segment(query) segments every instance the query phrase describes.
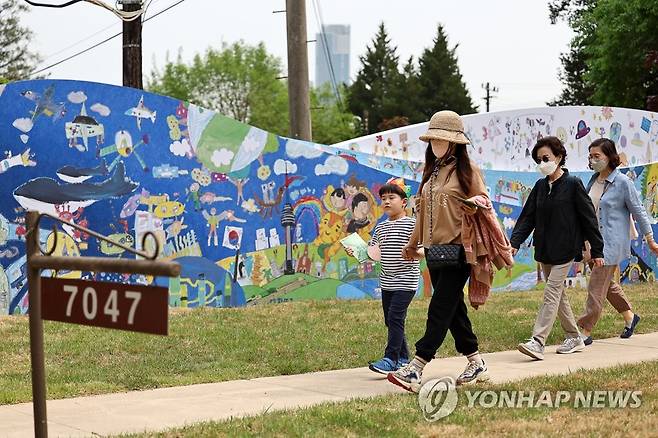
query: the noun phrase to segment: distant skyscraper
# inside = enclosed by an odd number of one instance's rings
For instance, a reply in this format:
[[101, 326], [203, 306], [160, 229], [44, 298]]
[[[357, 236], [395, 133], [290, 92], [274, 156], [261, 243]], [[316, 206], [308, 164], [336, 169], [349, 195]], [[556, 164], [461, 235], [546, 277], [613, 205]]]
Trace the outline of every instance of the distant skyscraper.
[[[349, 85], [350, 81], [349, 73], [350, 47], [350, 25], [327, 25], [323, 27], [323, 33], [316, 34], [316, 71], [315, 86], [318, 87], [328, 82], [331, 84], [331, 72], [330, 67], [333, 67], [333, 71], [336, 83], [337, 84], [343, 83]], [[330, 64], [328, 59], [332, 60]]]

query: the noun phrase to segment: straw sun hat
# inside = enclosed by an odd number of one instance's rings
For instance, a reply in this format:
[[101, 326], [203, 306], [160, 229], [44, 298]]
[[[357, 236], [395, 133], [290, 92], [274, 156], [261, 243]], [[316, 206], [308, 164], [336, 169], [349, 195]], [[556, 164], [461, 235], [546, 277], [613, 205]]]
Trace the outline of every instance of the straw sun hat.
[[468, 139], [464, 134], [464, 125], [459, 115], [453, 111], [445, 110], [436, 113], [431, 117], [427, 132], [419, 137], [420, 141], [429, 141], [433, 139], [445, 140], [453, 143], [462, 144], [467, 144], [471, 142]]

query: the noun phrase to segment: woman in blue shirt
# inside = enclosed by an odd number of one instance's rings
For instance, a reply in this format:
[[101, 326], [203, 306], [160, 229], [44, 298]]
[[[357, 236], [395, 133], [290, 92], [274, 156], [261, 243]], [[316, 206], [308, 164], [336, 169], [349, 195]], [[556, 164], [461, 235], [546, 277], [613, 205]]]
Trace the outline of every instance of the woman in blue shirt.
[[654, 241], [652, 229], [648, 215], [642, 204], [638, 193], [630, 179], [619, 171], [620, 159], [613, 141], [606, 138], [602, 138], [594, 141], [589, 147], [589, 157], [590, 167], [596, 172], [589, 182], [587, 189], [595, 208], [600, 230], [604, 241], [604, 266], [592, 268], [588, 289], [588, 295], [583, 315], [579, 318], [578, 322], [585, 345], [590, 345], [592, 341], [591, 333], [601, 314], [604, 300], [607, 299], [616, 310], [623, 316], [626, 324], [620, 338], [630, 338], [641, 318], [631, 310], [631, 304], [619, 284], [614, 281], [613, 276], [619, 264], [630, 256], [631, 232], [631, 214], [638, 223], [643, 236], [652, 252], [658, 255], [658, 244]]

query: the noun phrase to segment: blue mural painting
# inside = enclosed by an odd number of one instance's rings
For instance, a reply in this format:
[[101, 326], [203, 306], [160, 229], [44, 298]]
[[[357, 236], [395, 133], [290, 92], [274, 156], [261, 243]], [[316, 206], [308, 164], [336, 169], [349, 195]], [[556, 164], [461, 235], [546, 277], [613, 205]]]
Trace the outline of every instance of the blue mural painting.
[[[171, 306], [195, 307], [200, 306], [223, 307], [305, 299], [344, 298], [379, 298], [377, 263], [359, 263], [346, 255], [338, 239], [354, 231], [367, 240], [377, 222], [384, 218], [375, 193], [391, 175], [404, 175], [415, 193], [423, 167], [410, 148], [388, 156], [357, 147], [326, 146], [284, 138], [186, 102], [137, 90], [81, 81], [38, 80], [12, 83], [0, 88], [0, 145], [6, 153], [0, 165], [0, 314], [24, 313], [28, 309], [25, 267], [25, 210], [36, 210], [52, 214], [110, 236], [115, 241], [140, 248], [144, 232], [154, 232], [160, 244], [160, 258], [181, 262], [183, 269], [180, 278], [170, 279], [86, 272], [57, 272], [60, 277], [89, 278], [169, 286]], [[509, 233], [536, 178], [535, 173], [487, 170], [483, 173], [501, 223]], [[56, 243], [55, 255], [131, 257], [121, 249], [64, 226], [55, 237], [49, 229], [39, 231], [43, 245]], [[495, 290], [526, 288], [536, 283], [536, 269], [530, 248], [522, 250], [513, 272], [499, 272], [494, 283]], [[644, 164], [629, 169], [653, 217], [658, 218], [658, 164]], [[621, 267], [626, 281], [643, 281], [655, 278], [656, 260], [639, 240], [633, 243], [634, 258]], [[419, 295], [430, 295], [427, 273], [424, 269]]]

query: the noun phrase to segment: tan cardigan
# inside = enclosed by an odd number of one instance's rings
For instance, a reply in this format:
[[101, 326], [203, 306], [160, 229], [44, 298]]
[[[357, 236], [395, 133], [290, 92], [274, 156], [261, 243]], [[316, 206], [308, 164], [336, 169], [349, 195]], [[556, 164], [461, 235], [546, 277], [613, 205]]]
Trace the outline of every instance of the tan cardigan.
[[[462, 243], [461, 235], [463, 214], [462, 203], [455, 196], [463, 199], [479, 195], [487, 196], [486, 188], [479, 169], [473, 165], [473, 181], [471, 189], [471, 193], [467, 194], [463, 192], [459, 184], [454, 162], [441, 168], [435, 177], [433, 187], [434, 195], [430, 202], [430, 181], [425, 184], [417, 202], [417, 214], [420, 243], [424, 247], [428, 247], [433, 244], [458, 244]], [[431, 241], [429, 227], [431, 221], [433, 228]], [[430, 222], [430, 204], [433, 209], [433, 216]], [[450, 177], [445, 181], [451, 169], [454, 169]]]

